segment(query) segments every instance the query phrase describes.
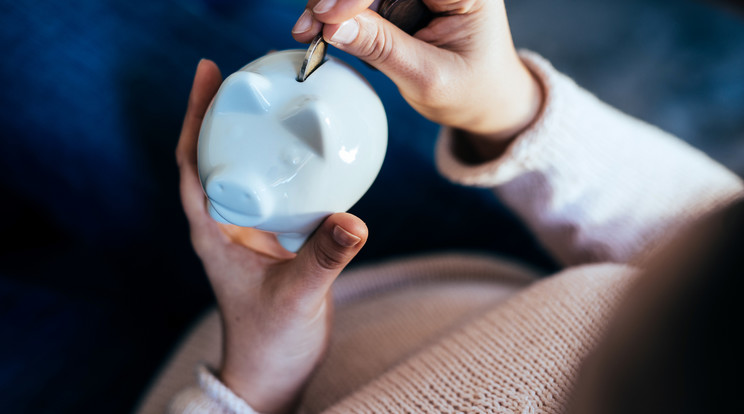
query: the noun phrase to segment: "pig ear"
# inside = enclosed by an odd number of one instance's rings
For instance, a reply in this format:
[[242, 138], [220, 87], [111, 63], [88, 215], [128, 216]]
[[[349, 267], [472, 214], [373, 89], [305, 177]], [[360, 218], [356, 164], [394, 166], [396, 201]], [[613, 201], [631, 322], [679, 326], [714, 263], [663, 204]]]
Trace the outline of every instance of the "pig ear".
[[261, 113], [268, 112], [271, 105], [265, 95], [270, 88], [271, 84], [269, 80], [262, 75], [252, 72], [239, 71], [228, 77], [221, 86], [219, 94], [216, 100], [214, 109], [216, 112], [245, 113]]
[[329, 114], [327, 108], [314, 97], [303, 97], [289, 104], [281, 117], [281, 124], [300, 140], [306, 144], [319, 156], [324, 157], [324, 137], [329, 133]]

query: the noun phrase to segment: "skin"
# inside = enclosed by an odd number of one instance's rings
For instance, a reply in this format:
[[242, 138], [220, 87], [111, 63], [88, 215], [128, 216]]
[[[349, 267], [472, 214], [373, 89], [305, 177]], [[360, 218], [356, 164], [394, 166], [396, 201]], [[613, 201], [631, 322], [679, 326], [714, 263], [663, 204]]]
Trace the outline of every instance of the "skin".
[[[481, 161], [495, 158], [501, 154], [513, 137], [530, 125], [540, 111], [543, 98], [541, 86], [519, 58], [513, 44], [503, 2], [490, 0], [423, 0], [428, 8], [438, 15], [427, 27], [411, 37], [367, 7], [378, 5], [370, 0], [337, 0], [334, 7], [322, 13], [313, 10], [326, 8], [319, 0], [310, 0], [307, 5], [305, 18], [293, 27], [293, 35], [296, 40], [307, 43], [322, 31], [324, 38], [334, 46], [363, 60], [381, 71], [393, 80], [408, 103], [421, 114], [436, 123], [458, 129], [460, 137], [468, 141]], [[339, 42], [334, 36], [342, 26], [358, 26], [357, 35], [350, 42]], [[306, 23], [309, 16], [311, 24]]]
[[[327, 349], [332, 313], [331, 284], [362, 247], [367, 239], [368, 229], [360, 219], [345, 213], [330, 215], [296, 255], [283, 250], [272, 235], [252, 229], [220, 224], [210, 218], [197, 172], [196, 142], [203, 117], [222, 80], [219, 70], [213, 62], [203, 59], [198, 66], [176, 154], [181, 177], [180, 187], [183, 206], [190, 225], [192, 245], [202, 262], [217, 299], [224, 328], [224, 350], [219, 375], [222, 381], [258, 412], [277, 413], [290, 411], [296, 404], [303, 388]], [[420, 113], [435, 122], [456, 128], [459, 139], [468, 146], [476, 163], [498, 157], [518, 133], [530, 125], [540, 111], [543, 96], [539, 84], [518, 58], [511, 39], [503, 3], [499, 1], [424, 0], [428, 7], [440, 16], [413, 36], [407, 35], [369, 9], [372, 0], [337, 0], [334, 7], [322, 13], [312, 12], [320, 1], [312, 0], [308, 3], [305, 21], [296, 25], [293, 34], [298, 41], [308, 42], [321, 31], [330, 43], [378, 68], [395, 82], [404, 98]], [[334, 36], [344, 24], [358, 27], [355, 36], [342, 43]]]
[[196, 146], [200, 126], [207, 108], [222, 80], [219, 70], [213, 62], [204, 59], [198, 66], [176, 154], [180, 175], [181, 200], [189, 223], [192, 243], [203, 264], [216, 297], [224, 328], [224, 353], [219, 375], [223, 382], [259, 412], [285, 412], [291, 409], [309, 376], [326, 350], [332, 310], [330, 286], [341, 271], [361, 249], [367, 238], [367, 226], [352, 214], [340, 213], [329, 216], [296, 255], [283, 250], [273, 235], [252, 229], [218, 223], [209, 216], [197, 171]]

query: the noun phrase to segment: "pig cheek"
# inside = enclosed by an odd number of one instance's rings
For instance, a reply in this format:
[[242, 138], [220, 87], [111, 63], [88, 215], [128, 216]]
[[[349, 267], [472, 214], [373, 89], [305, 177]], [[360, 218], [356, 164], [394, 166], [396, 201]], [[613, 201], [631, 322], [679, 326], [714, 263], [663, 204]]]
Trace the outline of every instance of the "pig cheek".
[[325, 176], [325, 166], [323, 160], [316, 156], [310, 156], [308, 157], [302, 157], [302, 162], [284, 171], [284, 175], [280, 179], [276, 181], [277, 185], [274, 188], [274, 193], [279, 204], [282, 205], [281, 212], [285, 215], [294, 215], [301, 214], [316, 210], [319, 204], [323, 204], [321, 200], [324, 187], [329, 184]]

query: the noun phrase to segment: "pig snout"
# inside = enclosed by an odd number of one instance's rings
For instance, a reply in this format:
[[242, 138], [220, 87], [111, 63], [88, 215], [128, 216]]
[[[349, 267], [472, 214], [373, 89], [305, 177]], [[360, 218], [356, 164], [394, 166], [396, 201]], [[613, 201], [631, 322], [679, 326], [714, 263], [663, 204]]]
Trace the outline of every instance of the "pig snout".
[[[251, 227], [261, 224], [270, 216], [273, 205], [272, 197], [263, 184], [258, 180], [249, 178], [232, 176], [228, 174], [217, 174], [209, 177], [205, 184], [205, 190], [212, 206], [210, 214], [219, 221], [224, 221], [241, 226]], [[219, 217], [214, 217], [216, 211]]]

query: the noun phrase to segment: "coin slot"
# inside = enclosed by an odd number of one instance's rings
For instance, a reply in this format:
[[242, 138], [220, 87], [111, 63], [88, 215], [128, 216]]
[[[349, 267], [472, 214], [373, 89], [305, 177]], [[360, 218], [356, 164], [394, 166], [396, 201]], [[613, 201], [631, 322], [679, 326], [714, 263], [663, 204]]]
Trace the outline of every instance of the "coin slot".
[[327, 44], [323, 38], [322, 32], [311, 42], [305, 56], [297, 78], [295, 79], [299, 82], [303, 82], [328, 59], [326, 59]]

